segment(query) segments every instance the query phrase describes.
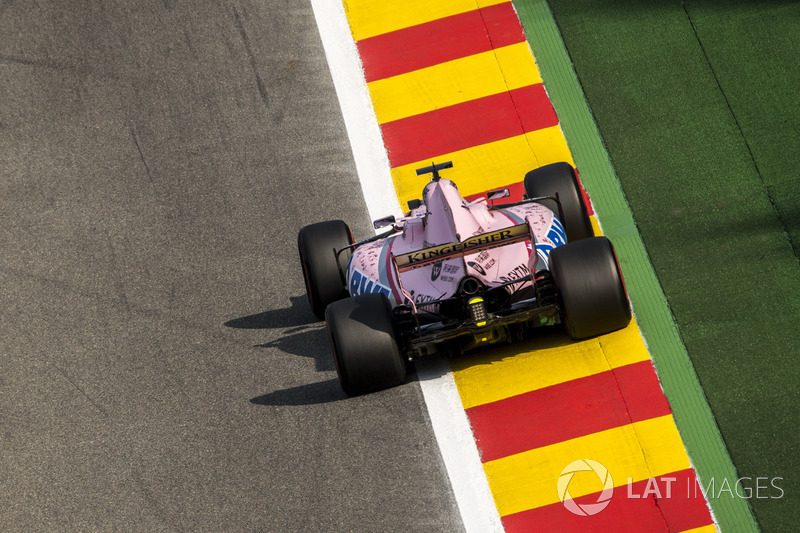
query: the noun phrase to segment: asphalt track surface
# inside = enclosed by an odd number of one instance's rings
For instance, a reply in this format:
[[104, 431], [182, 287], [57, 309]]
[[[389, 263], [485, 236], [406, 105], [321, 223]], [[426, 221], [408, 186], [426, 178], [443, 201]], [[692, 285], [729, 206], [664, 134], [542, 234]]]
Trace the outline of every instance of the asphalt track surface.
[[358, 236], [372, 233], [310, 5], [291, 1], [178, 4], [165, 0], [82, 4], [7, 2], [0, 4], [0, 398], [0, 530], [283, 531], [302, 530], [459, 531], [462, 527], [417, 382], [362, 398], [346, 399], [337, 384], [324, 328], [308, 310], [296, 252], [296, 232], [302, 225], [324, 219], [345, 218]]

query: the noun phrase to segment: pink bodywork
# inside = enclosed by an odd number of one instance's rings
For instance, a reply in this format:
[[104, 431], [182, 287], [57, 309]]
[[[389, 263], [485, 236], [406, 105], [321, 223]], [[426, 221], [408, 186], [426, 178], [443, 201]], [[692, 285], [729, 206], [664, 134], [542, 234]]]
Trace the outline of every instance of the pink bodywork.
[[[396, 224], [403, 231], [395, 236], [360, 246], [355, 250], [348, 266], [348, 289], [351, 296], [373, 292], [384, 292], [395, 306], [404, 303], [408, 299], [419, 304], [452, 296], [457, 290], [460, 281], [467, 275], [474, 276], [490, 288], [546, 268], [550, 250], [567, 242], [562, 224], [551, 210], [539, 203], [529, 203], [491, 211], [484, 198], [470, 202], [461, 196], [456, 185], [450, 180], [442, 179], [428, 183], [423, 191], [423, 205], [411, 212]], [[462, 242], [470, 237], [525, 223], [529, 224], [531, 240], [480, 251], [470, 255], [446, 259], [420, 268], [399, 273], [391, 257], [439, 245]], [[507, 287], [511, 291], [530, 285], [530, 280]]]

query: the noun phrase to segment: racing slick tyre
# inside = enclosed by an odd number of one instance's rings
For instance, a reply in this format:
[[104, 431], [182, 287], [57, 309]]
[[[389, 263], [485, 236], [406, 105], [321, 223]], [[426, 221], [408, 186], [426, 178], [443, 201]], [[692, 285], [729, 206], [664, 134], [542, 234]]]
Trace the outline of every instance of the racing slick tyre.
[[380, 293], [371, 293], [343, 299], [329, 305], [325, 313], [336, 369], [342, 388], [348, 395], [353, 396], [397, 386], [406, 380], [406, 365], [400, 353], [396, 340], [392, 319], [391, 305], [387, 297]]
[[338, 262], [335, 252], [353, 243], [352, 233], [346, 223], [340, 220], [334, 220], [309, 225], [302, 228], [298, 235], [298, 247], [308, 299], [313, 313], [320, 319], [324, 319], [325, 309], [331, 303], [347, 296], [345, 281], [347, 267], [352, 251], [347, 250], [338, 255]]
[[[563, 211], [563, 218], [562, 223], [566, 232], [568, 242], [571, 242], [594, 236], [593, 228], [574, 168], [569, 163], [561, 162], [547, 165], [530, 171], [525, 175], [524, 182], [525, 195], [529, 198], [555, 196], [557, 192]], [[559, 211], [557, 203], [551, 199], [540, 202], [559, 216]]]
[[615, 253], [611, 243], [606, 237], [596, 237], [562, 245], [552, 250], [550, 254], [550, 270], [562, 303], [562, 319], [567, 333], [571, 338], [579, 340], [611, 332], [626, 327], [631, 319], [631, 311]]

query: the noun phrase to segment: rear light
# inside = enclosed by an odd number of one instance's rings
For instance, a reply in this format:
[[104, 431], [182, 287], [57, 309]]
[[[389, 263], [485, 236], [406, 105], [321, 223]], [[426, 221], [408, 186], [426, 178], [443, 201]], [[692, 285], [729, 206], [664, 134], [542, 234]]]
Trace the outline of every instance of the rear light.
[[476, 297], [469, 300], [468, 305], [472, 321], [479, 327], [485, 326], [487, 322], [488, 316], [483, 298]]

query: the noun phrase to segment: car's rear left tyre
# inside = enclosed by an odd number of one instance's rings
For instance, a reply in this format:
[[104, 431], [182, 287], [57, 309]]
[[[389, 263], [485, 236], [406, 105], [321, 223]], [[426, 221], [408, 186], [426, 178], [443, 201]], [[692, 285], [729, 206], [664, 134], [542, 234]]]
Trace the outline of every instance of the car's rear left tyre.
[[298, 235], [298, 247], [308, 300], [313, 313], [320, 319], [324, 319], [326, 307], [331, 303], [347, 296], [345, 281], [347, 265], [352, 254], [352, 250], [346, 250], [337, 256], [336, 252], [353, 243], [352, 233], [346, 223], [340, 220], [334, 220], [309, 225], [302, 228]]
[[406, 365], [400, 353], [393, 326], [391, 305], [387, 297], [380, 293], [371, 293], [348, 298], [337, 301], [328, 306], [325, 315], [338, 376], [343, 390], [349, 395], [354, 396], [393, 387], [402, 384], [406, 378]]
[[[543, 166], [527, 173], [524, 179], [524, 185], [525, 193], [528, 198], [543, 197], [553, 197], [557, 194], [563, 210], [563, 218], [562, 222], [569, 242], [595, 236], [585, 201], [580, 188], [575, 170], [569, 163], [560, 162]], [[544, 200], [540, 202], [559, 216], [558, 204], [552, 200]]]
[[553, 249], [550, 254], [550, 270], [562, 303], [562, 318], [567, 333], [571, 338], [579, 340], [611, 332], [626, 327], [631, 319], [631, 311], [615, 252], [610, 241], [603, 236], [573, 242]]

